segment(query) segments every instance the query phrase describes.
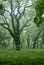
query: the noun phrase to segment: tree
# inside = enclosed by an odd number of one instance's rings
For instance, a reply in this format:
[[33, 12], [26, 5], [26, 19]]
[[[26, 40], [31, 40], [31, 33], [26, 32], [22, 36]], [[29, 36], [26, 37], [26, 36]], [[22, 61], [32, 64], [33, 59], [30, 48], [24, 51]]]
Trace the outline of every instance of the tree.
[[[20, 43], [21, 45], [20, 39], [20, 35], [24, 28], [25, 27], [29, 25], [27, 25], [28, 23], [32, 18], [32, 17], [27, 20], [26, 21], [26, 22], [21, 28], [20, 30], [20, 21], [24, 15], [25, 13], [26, 8], [27, 8], [31, 7], [26, 5], [28, 1], [25, 1], [21, 0], [23, 1], [19, 0], [14, 0], [16, 1], [10, 0], [3, 0], [2, 3], [4, 1], [10, 3], [6, 6], [8, 7], [4, 7], [1, 3], [0, 6], [0, 14], [3, 20], [4, 21], [0, 23], [1, 26], [9, 31], [10, 35], [12, 36], [16, 46], [16, 50], [20, 50]], [[8, 16], [7, 15], [9, 14], [9, 19]], [[8, 9], [9, 7], [9, 11]], [[6, 15], [5, 16], [5, 14], [6, 14]], [[9, 20], [9, 23], [8, 21]]]
[[39, 30], [39, 31], [35, 38], [34, 37], [33, 49], [35, 49], [39, 36], [41, 32], [41, 30]]
[[30, 41], [29, 34], [28, 32], [27, 39], [28, 49], [30, 46]]
[[[34, 7], [35, 7], [35, 11], [36, 11], [36, 16], [35, 16], [34, 21], [38, 28], [38, 30], [41, 27], [41, 31], [43, 31], [42, 38], [43, 39], [43, 43], [42, 44], [44, 43], [44, 24], [43, 23], [44, 22], [43, 19], [44, 17], [41, 16], [44, 14], [44, 3], [43, 3], [43, 0], [37, 0], [37, 2], [35, 4]], [[33, 46], [33, 49], [35, 46], [36, 45], [36, 42], [38, 38], [40, 36], [37, 34], [36, 38], [35, 38], [36, 40], [35, 39], [34, 46]], [[37, 39], [36, 39], [37, 38]]]

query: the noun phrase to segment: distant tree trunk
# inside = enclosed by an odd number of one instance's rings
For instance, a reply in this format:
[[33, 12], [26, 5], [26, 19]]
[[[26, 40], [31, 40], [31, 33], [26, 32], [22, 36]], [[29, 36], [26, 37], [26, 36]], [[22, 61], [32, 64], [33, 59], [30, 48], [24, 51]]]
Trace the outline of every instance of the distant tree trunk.
[[29, 49], [30, 44], [29, 33], [27, 36], [27, 41], [28, 47]]
[[37, 49], [38, 47], [38, 42], [37, 44]]
[[15, 41], [13, 39], [13, 50], [15, 47]]
[[40, 30], [34, 40], [33, 49], [35, 48], [38, 38], [41, 32], [41, 30]]
[[28, 47], [29, 49], [29, 40], [27, 40]]
[[42, 36], [43, 40], [43, 45], [44, 43], [44, 26], [43, 28], [43, 32]]
[[43, 26], [42, 33], [42, 40], [41, 49], [43, 47], [44, 41], [44, 28]]

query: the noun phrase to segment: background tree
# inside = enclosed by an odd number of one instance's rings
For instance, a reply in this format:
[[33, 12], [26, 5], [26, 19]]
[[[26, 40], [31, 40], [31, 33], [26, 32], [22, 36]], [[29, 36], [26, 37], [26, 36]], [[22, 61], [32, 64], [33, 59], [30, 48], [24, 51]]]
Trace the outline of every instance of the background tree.
[[[44, 17], [41, 15], [44, 15], [44, 5], [43, 0], [37, 0], [37, 1], [34, 6], [35, 7], [36, 15], [34, 19], [34, 21], [36, 24], [39, 30], [41, 27], [41, 33], [43, 30], [42, 36], [42, 40], [43, 40], [42, 44], [44, 44]], [[38, 34], [35, 39], [36, 39], [35, 43], [37, 40], [37, 38], [36, 40], [37, 36], [39, 37], [39, 36]], [[36, 46], [36, 43], [35, 44]]]
[[8, 31], [4, 30], [0, 25], [0, 48], [8, 48], [10, 43], [11, 37], [7, 32]]

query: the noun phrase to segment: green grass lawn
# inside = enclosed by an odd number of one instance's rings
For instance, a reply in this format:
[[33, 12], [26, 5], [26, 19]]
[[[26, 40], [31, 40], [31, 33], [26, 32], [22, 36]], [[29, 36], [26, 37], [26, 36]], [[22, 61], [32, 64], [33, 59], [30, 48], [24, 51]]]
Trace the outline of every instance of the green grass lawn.
[[19, 51], [17, 51], [13, 49], [0, 49], [0, 65], [44, 65], [44, 49], [33, 49], [35, 50], [31, 49], [26, 49]]

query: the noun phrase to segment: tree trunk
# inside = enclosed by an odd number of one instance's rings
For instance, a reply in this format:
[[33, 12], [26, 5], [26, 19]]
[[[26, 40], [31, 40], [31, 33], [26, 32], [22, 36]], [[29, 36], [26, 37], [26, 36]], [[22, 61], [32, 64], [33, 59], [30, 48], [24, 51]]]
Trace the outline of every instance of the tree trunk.
[[16, 44], [16, 50], [20, 50], [20, 44]]
[[15, 47], [15, 41], [13, 39], [13, 50]]
[[28, 39], [27, 38], [28, 49], [30, 45], [30, 40]]
[[29, 34], [28, 32], [27, 39], [27, 41], [28, 49], [30, 45], [30, 41]]
[[43, 47], [44, 41], [44, 28], [43, 26], [42, 33], [42, 40], [41, 49]]
[[15, 40], [16, 50], [20, 50], [20, 35], [17, 34], [15, 38]]
[[21, 45], [20, 40], [20, 33], [19, 26], [20, 28], [19, 24], [19, 20], [17, 20], [16, 27], [15, 36], [15, 40], [16, 50], [20, 50], [20, 43]]
[[37, 35], [35, 39], [34, 40], [33, 49], [34, 49], [37, 43], [39, 36], [41, 32], [41, 30], [40, 30]]
[[43, 43], [44, 45], [44, 26], [43, 28], [43, 34], [42, 35]]

